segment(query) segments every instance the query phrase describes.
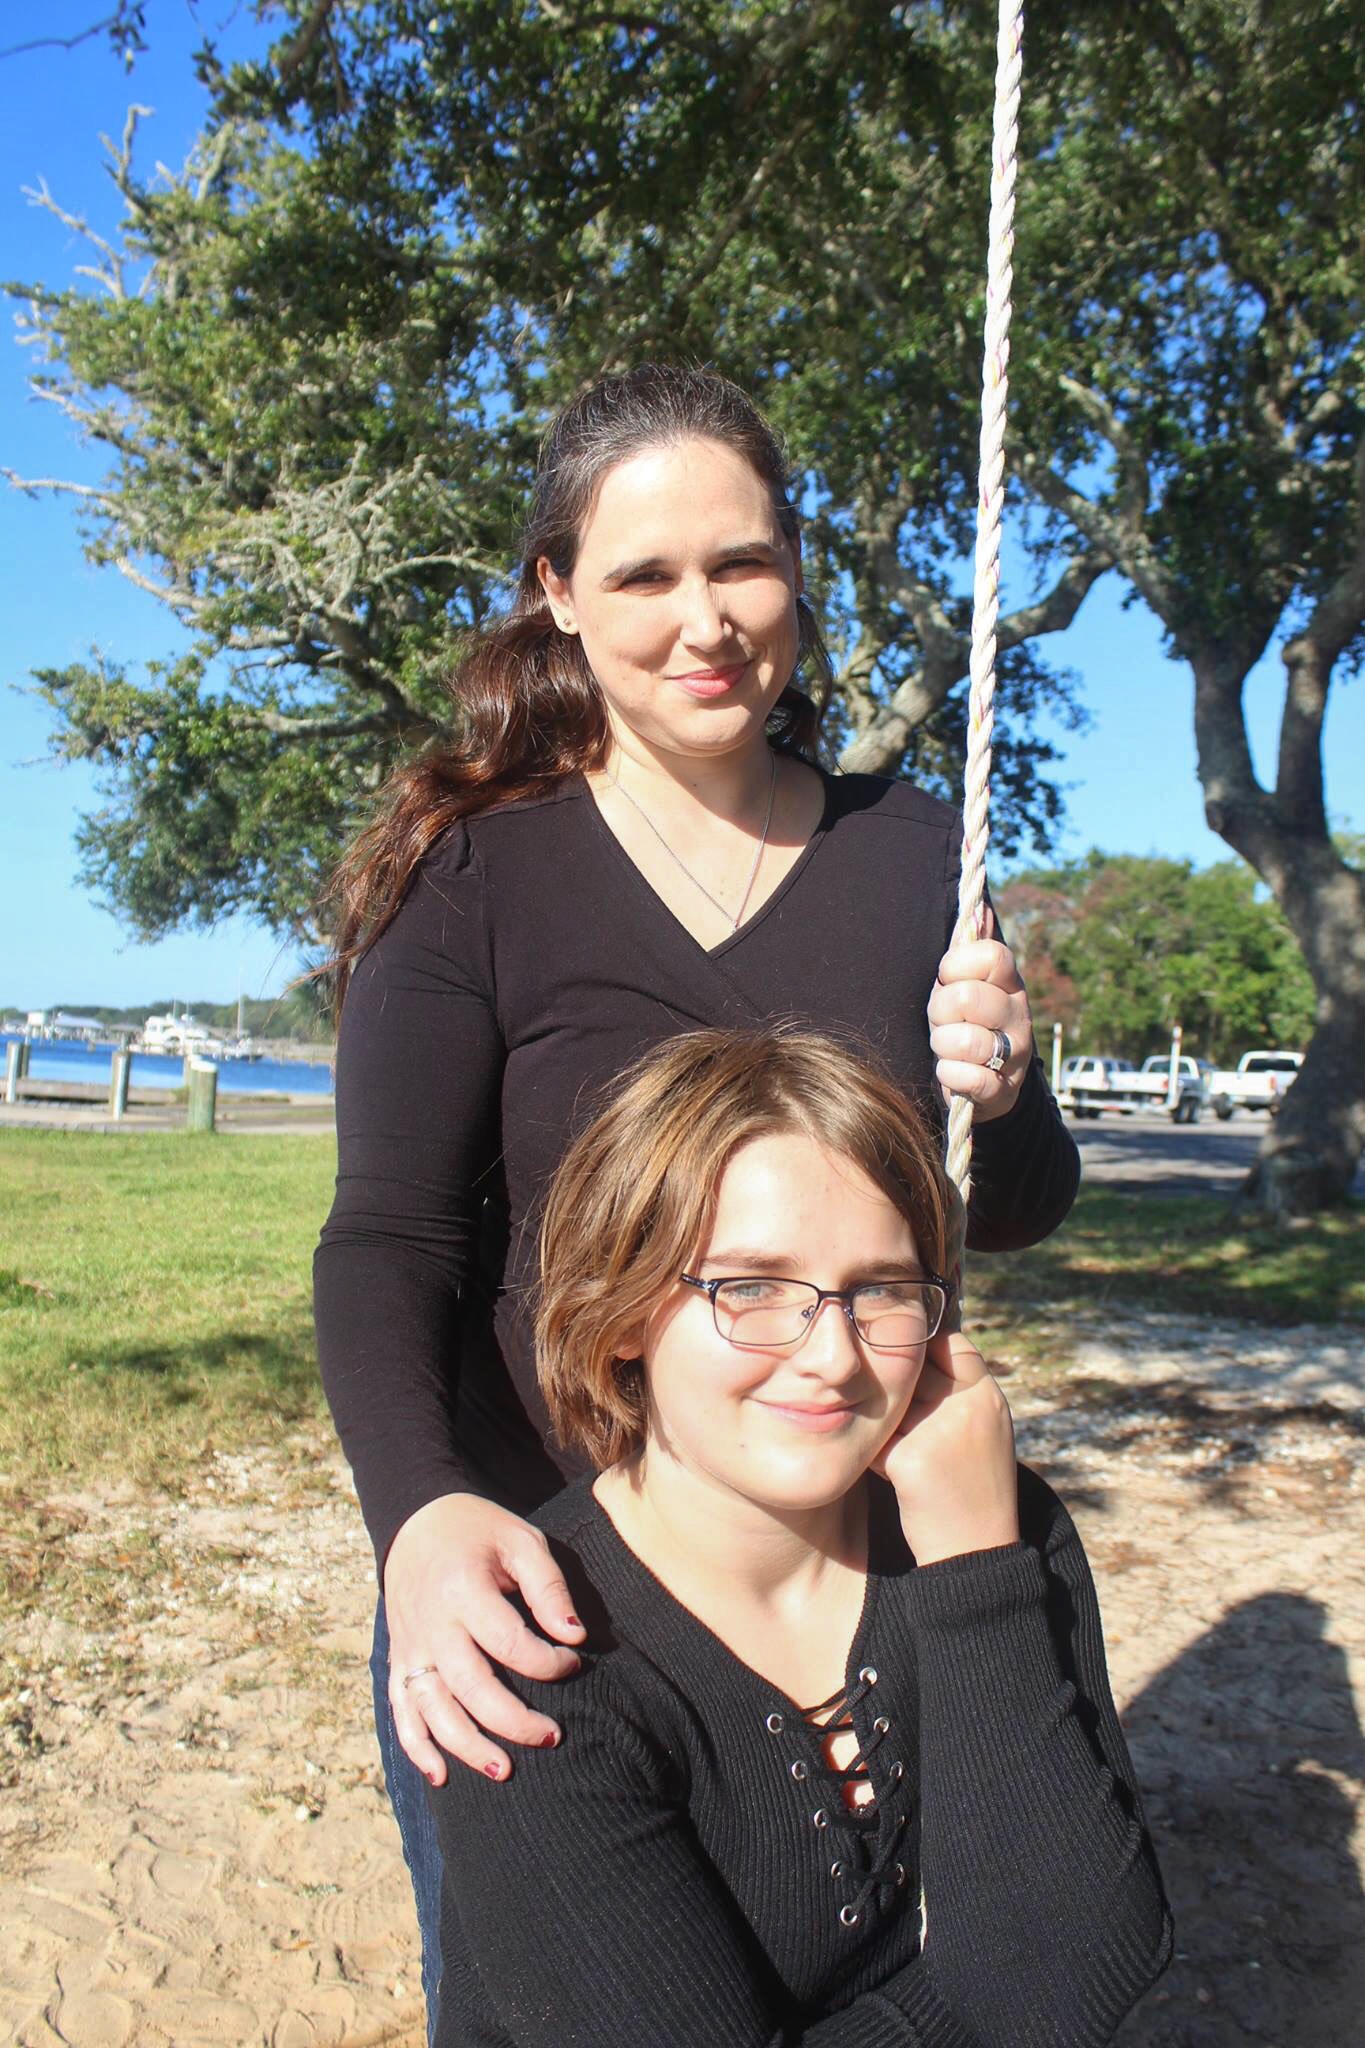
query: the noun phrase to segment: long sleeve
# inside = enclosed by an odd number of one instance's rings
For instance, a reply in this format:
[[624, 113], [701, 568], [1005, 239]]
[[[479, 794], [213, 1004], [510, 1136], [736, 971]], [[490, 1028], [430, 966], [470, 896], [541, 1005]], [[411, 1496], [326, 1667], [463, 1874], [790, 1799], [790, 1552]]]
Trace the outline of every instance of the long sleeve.
[[1107, 1678], [1098, 1605], [1080, 1538], [1061, 1504], [1034, 1474], [1020, 1470], [1021, 1518], [1027, 1540], [1015, 1547], [942, 1562], [913, 1573], [905, 1590], [919, 1673], [921, 1730], [921, 1864], [926, 1906], [925, 1961], [946, 2004], [967, 2028], [998, 2048], [1086, 2048], [1108, 2041], [1124, 2015], [1169, 1959], [1172, 1926]]
[[[877, 1655], [919, 1667], [920, 1866], [928, 1911], [925, 1947], [856, 1997], [846, 1988], [798, 2008], [711, 1859], [680, 1737], [666, 1710], [617, 1690], [601, 1664], [567, 1684], [527, 1690], [565, 1729], [560, 1751], [519, 1753], [513, 1778], [494, 1786], [457, 1767], [432, 1799], [448, 1868], [443, 1949], [453, 1978], [437, 2048], [496, 2042], [534, 2048], [694, 2048], [703, 2041], [744, 2048], [1100, 2048], [1168, 1959], [1170, 1923], [1107, 1684], [1096, 1603], [1078, 1537], [1048, 1489], [1021, 1473], [1027, 1529], [1045, 1521], [1044, 1554], [1028, 1543], [907, 1573]], [[744, 1838], [787, 1900], [800, 1895], [779, 1859], [806, 1851], [780, 1824], [772, 1832], [766, 1787], [720, 1763], [708, 1799], [720, 1795], [725, 1839]], [[689, 1751], [707, 1771], [753, 1704], [737, 1697]], [[847, 1986], [856, 1967], [836, 1941], [822, 1970], [829, 1985]], [[829, 1939], [833, 1915], [790, 1932], [810, 1955]], [[675, 1664], [673, 1648], [651, 1639], [646, 1655]]]
[[337, 1086], [338, 1175], [335, 1198], [314, 1263], [315, 1316], [323, 1381], [380, 1565], [402, 1521], [430, 1500], [469, 1484], [457, 1445], [454, 1416], [460, 1361], [460, 1295], [470, 1276], [484, 1202], [496, 1160], [503, 1051], [493, 1008], [480, 872], [462, 830], [419, 873], [395, 919], [359, 962], [346, 998], [338, 1044]]
[[1036, 1054], [1022, 1082], [1014, 1108], [1004, 1117], [974, 1124], [972, 1182], [966, 1243], [971, 1251], [1014, 1251], [1041, 1241], [1055, 1230], [1070, 1211], [1080, 1184], [1080, 1157], [1074, 1138], [1066, 1127]]

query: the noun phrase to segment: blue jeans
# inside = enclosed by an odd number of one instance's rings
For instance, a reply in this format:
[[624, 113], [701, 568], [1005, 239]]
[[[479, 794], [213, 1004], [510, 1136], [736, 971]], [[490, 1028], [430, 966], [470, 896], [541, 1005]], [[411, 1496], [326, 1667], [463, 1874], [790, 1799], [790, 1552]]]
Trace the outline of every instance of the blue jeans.
[[377, 1731], [386, 1786], [399, 1829], [402, 1848], [414, 1889], [422, 1950], [422, 1985], [427, 2011], [428, 2048], [435, 2038], [441, 1985], [440, 1912], [443, 1867], [437, 1833], [428, 1798], [427, 1780], [401, 1747], [388, 1698], [390, 1645], [383, 1599], [377, 1605], [370, 1665]]

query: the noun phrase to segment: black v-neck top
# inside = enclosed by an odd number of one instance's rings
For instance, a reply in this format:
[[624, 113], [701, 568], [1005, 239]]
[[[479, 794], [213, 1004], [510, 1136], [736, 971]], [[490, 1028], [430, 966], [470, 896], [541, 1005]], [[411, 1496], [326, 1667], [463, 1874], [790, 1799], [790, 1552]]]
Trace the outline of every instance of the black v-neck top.
[[[939, 1124], [943, 1120], [924, 1008], [955, 921], [960, 839], [956, 812], [903, 782], [828, 776], [822, 822], [788, 875], [730, 939], [707, 951], [666, 908], [609, 830], [582, 778], [450, 828], [421, 867], [395, 919], [358, 964], [347, 995], [337, 1049], [337, 1194], [315, 1260], [316, 1323], [324, 1382], [381, 1566], [401, 1523], [432, 1498], [470, 1489], [527, 1514], [582, 1467], [555, 1447], [536, 1384], [527, 1308], [540, 1200], [568, 1143], [628, 1061], [669, 1037], [697, 1027], [751, 1028], [792, 1019], [872, 1051]], [[1049, 1234], [1072, 1204], [1080, 1172], [1077, 1153], [1035, 1060], [1010, 1115], [976, 1128], [968, 1245], [979, 1250], [1016, 1248]]]
[[1075, 1525], [1042, 1480], [1020, 1468], [1021, 1543], [917, 1569], [901, 1535], [892, 1489], [873, 1480], [867, 1594], [848, 1660], [844, 1695], [874, 1804], [852, 1812], [800, 1707], [752, 1670], [665, 1589], [624, 1542], [583, 1479], [538, 1514], [588, 1629], [584, 1670], [563, 1683], [506, 1682], [564, 1730], [555, 1752], [517, 1751], [513, 1777], [496, 1785], [452, 1763], [447, 1784], [431, 1795], [445, 1862], [439, 2048], [1000, 2048], [1100, 2048], [1170, 1957], [1170, 1919], [1108, 1684], [1095, 1594]]

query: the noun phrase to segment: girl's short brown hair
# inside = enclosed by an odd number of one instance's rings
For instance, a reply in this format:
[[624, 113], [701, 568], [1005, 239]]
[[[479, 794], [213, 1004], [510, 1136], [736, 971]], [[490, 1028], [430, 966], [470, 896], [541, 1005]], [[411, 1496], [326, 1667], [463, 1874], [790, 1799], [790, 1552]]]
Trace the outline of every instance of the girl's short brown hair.
[[736, 1149], [757, 1137], [796, 1131], [859, 1167], [907, 1219], [926, 1266], [942, 1273], [955, 1195], [944, 1173], [937, 1139], [914, 1104], [874, 1065], [827, 1036], [774, 1027], [757, 1032], [699, 1031], [667, 1041], [628, 1070], [609, 1104], [570, 1146], [551, 1184], [541, 1231], [541, 1280], [536, 1322], [537, 1372], [555, 1429], [564, 1446], [582, 1450], [599, 1470], [634, 1453], [645, 1441], [646, 1401], [637, 1335], [706, 1239], [723, 1170]]

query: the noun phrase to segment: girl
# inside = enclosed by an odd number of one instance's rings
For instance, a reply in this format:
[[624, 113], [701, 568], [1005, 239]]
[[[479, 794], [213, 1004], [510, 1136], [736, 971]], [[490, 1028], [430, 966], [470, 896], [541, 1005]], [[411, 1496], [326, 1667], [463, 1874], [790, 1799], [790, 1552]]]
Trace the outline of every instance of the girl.
[[515, 1690], [564, 1732], [559, 1754], [530, 1752], [500, 1786], [456, 1770], [431, 1797], [446, 1860], [440, 2048], [987, 2048], [1085, 2048], [1105, 2042], [1170, 1955], [1170, 1923], [1109, 1690], [1094, 1592], [1076, 1529], [1047, 1485], [1015, 1463], [1008, 1406], [967, 1339], [947, 1333], [946, 1188], [934, 1141], [903, 1094], [832, 1039], [772, 1032], [695, 1032], [646, 1056], [614, 1102], [571, 1146], [551, 1188], [543, 1229], [537, 1365], [560, 1436], [598, 1468], [537, 1515], [586, 1629], [580, 1674]]

